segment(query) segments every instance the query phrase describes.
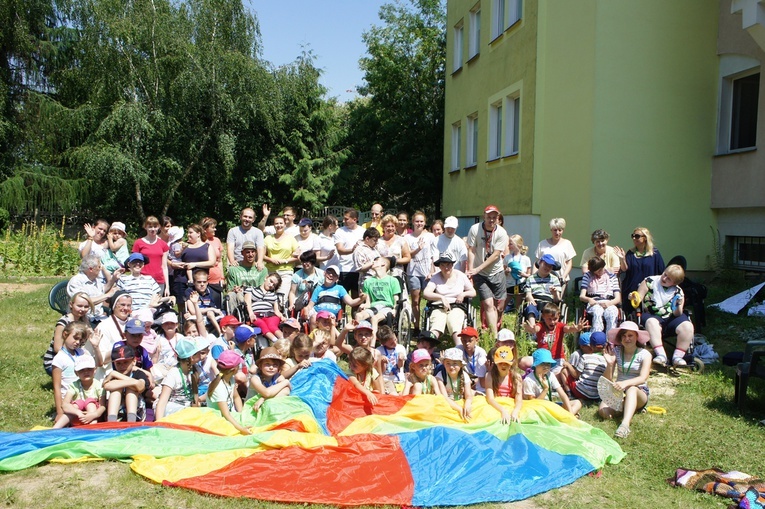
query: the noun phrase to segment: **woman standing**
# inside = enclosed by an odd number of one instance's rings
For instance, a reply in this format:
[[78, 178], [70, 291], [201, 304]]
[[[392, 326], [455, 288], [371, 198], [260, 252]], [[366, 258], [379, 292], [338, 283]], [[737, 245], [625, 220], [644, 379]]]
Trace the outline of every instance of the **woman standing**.
[[383, 234], [378, 241], [377, 249], [381, 256], [386, 257], [396, 257], [396, 266], [391, 268], [391, 274], [399, 278], [403, 275], [404, 269], [411, 259], [410, 249], [408, 244], [403, 237], [397, 234], [398, 219], [394, 216], [389, 214], [382, 218], [381, 222], [383, 229]]
[[543, 240], [539, 242], [535, 255], [538, 261], [546, 254], [551, 254], [561, 267], [559, 274], [560, 279], [564, 284], [564, 288], [569, 279], [569, 274], [573, 265], [573, 259], [576, 254], [574, 247], [570, 241], [562, 237], [564, 231], [566, 226], [566, 221], [562, 218], [552, 218], [549, 224], [551, 233], [551, 237]]
[[214, 264], [209, 270], [208, 284], [216, 290], [222, 292], [223, 270], [221, 262], [222, 250], [222, 244], [220, 240], [216, 235], [217, 224], [217, 220], [209, 217], [204, 217], [201, 225], [204, 230], [205, 236], [205, 242], [213, 247], [214, 260]]
[[415, 330], [419, 330], [420, 316], [420, 302], [421, 294], [434, 270], [433, 246], [435, 237], [425, 229], [427, 219], [423, 211], [416, 211], [412, 217], [413, 230], [411, 234], [406, 235], [405, 239], [409, 246], [410, 253], [412, 258], [407, 268], [407, 272], [412, 301], [413, 321], [415, 325]]
[[266, 249], [266, 253], [264, 260], [269, 273], [276, 272], [282, 280], [276, 292], [286, 297], [289, 292], [293, 271], [294, 265], [298, 258], [297, 254], [299, 247], [297, 240], [292, 236], [285, 232], [286, 224], [283, 216], [277, 216], [273, 222], [275, 234], [266, 236], [264, 241]]
[[148, 216], [144, 223], [144, 228], [146, 232], [146, 236], [135, 241], [132, 250], [133, 253], [141, 253], [150, 261], [145, 264], [141, 273], [153, 277], [160, 287], [162, 295], [166, 297], [170, 295], [170, 290], [168, 284], [168, 268], [167, 261], [169, 249], [168, 244], [159, 237], [160, 224], [158, 220], [155, 216]]
[[323, 219], [322, 226], [322, 231], [319, 235], [320, 250], [317, 256], [317, 262], [323, 267], [334, 264], [339, 264], [337, 257], [334, 238], [334, 235], [338, 228], [338, 221], [334, 216], [328, 215]]
[[[620, 248], [616, 247], [616, 252], [620, 259], [620, 268], [625, 275], [622, 285], [622, 294], [626, 296], [637, 289], [642, 281], [647, 277], [662, 274], [665, 268], [665, 263], [659, 251], [654, 247], [652, 235], [646, 227], [636, 227], [631, 236], [634, 246], [627, 252]], [[628, 314], [634, 310], [628, 299], [624, 299], [623, 306], [624, 313]]]
[[209, 270], [213, 265], [215, 260], [214, 247], [205, 241], [206, 237], [204, 230], [199, 224], [190, 224], [187, 229], [187, 244], [180, 255], [180, 262], [174, 262], [173, 267], [175, 268], [173, 277], [174, 293], [179, 309], [185, 309], [185, 294], [188, 287], [188, 282], [193, 281], [193, 274], [194, 270], [204, 268]]

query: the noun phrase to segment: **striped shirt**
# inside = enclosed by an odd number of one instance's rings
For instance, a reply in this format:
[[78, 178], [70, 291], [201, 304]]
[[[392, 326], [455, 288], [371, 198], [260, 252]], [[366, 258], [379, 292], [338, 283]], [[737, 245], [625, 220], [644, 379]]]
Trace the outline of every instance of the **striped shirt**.
[[581, 394], [589, 399], [595, 400], [599, 399], [597, 384], [598, 380], [603, 374], [606, 368], [606, 362], [602, 354], [596, 354], [581, 354], [578, 363], [574, 366], [581, 374], [576, 384], [576, 388]]
[[132, 297], [132, 308], [133, 312], [146, 308], [154, 295], [161, 295], [161, 290], [158, 284], [154, 278], [150, 276], [143, 275], [136, 277], [129, 275], [121, 275], [116, 284], [119, 290], [125, 291]]
[[245, 291], [250, 294], [252, 301], [251, 309], [254, 314], [258, 316], [265, 315], [270, 315], [274, 314], [274, 304], [278, 302], [278, 298], [276, 292], [268, 292], [260, 287], [248, 287]]

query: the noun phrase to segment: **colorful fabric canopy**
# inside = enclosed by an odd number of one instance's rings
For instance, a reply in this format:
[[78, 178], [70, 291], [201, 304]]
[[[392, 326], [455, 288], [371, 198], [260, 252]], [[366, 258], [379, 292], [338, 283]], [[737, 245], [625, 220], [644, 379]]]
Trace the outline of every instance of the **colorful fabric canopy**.
[[[156, 423], [105, 423], [86, 427], [18, 433], [0, 433], [0, 471], [21, 470], [45, 461], [68, 462], [95, 458], [130, 460], [132, 470], [156, 482], [216, 495], [278, 501], [350, 505], [393, 504], [413, 506], [457, 505], [518, 500], [567, 484], [610, 463], [618, 463], [625, 455], [617, 444], [601, 430], [579, 421], [556, 404], [537, 400], [523, 402], [520, 424], [501, 425], [498, 412], [479, 397], [474, 398], [472, 418], [467, 424], [440, 396], [382, 396], [374, 408], [367, 403], [333, 362], [320, 361], [292, 377], [292, 396], [266, 401], [257, 414], [252, 414], [250, 401], [236, 418], [254, 433], [244, 437], [213, 409], [186, 409]], [[513, 400], [499, 397], [499, 401], [512, 410]]]

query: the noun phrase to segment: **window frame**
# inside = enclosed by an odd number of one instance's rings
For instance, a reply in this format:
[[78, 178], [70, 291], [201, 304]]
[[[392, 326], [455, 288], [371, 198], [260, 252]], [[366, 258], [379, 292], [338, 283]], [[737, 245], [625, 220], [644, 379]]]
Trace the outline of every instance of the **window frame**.
[[479, 125], [479, 120], [478, 113], [476, 112], [467, 117], [466, 149], [466, 160], [465, 167], [468, 168], [477, 166], [478, 162], [478, 147]]
[[453, 28], [454, 42], [452, 64], [452, 75], [462, 69], [463, 65], [464, 27], [464, 21], [460, 20]]
[[470, 11], [469, 20], [468, 49], [468, 62], [480, 54], [481, 20], [481, 13], [480, 4]]
[[461, 121], [458, 121], [452, 124], [452, 138], [451, 149], [450, 172], [455, 172], [461, 170]]

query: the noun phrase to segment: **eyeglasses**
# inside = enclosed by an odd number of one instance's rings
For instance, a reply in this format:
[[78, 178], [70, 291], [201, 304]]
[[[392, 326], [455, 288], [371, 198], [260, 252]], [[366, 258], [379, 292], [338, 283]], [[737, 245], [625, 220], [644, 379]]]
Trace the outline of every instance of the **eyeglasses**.
[[645, 235], [637, 234], [632, 234], [631, 237], [632, 239], [636, 239], [645, 238]]

